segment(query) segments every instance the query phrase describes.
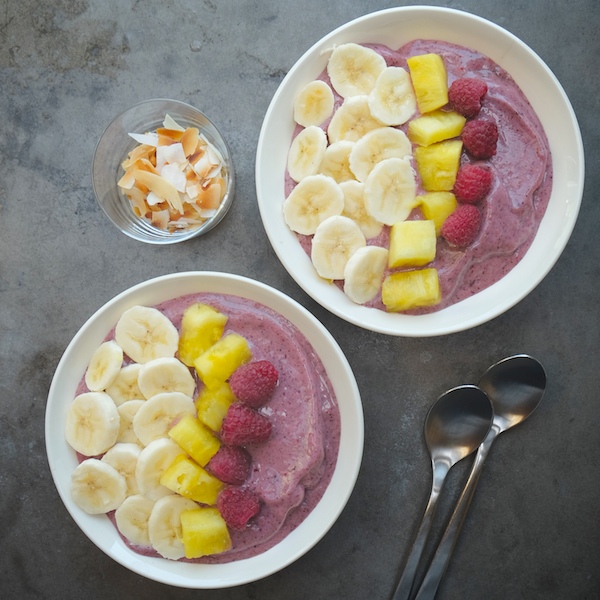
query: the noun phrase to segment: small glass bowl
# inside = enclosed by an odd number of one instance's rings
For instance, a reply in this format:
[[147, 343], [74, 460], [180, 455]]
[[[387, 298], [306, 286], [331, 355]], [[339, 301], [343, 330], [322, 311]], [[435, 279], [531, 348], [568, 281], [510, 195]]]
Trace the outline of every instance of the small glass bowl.
[[[115, 118], [108, 126], [97, 143], [92, 164], [92, 184], [97, 201], [104, 212], [115, 226], [126, 235], [139, 241], [154, 244], [172, 244], [190, 239], [205, 233], [213, 228], [223, 219], [233, 202], [235, 177], [229, 148], [215, 125], [199, 110], [183, 102], [167, 99], [149, 99], [136, 104]], [[161, 127], [167, 114], [183, 127], [196, 127], [221, 154], [225, 164], [226, 193], [216, 213], [201, 225], [195, 228], [172, 232], [165, 231], [155, 227], [136, 215], [132, 209], [129, 201], [119, 189], [117, 183], [124, 173], [121, 164], [128, 154], [138, 143], [127, 134], [132, 133], [145, 134]]]

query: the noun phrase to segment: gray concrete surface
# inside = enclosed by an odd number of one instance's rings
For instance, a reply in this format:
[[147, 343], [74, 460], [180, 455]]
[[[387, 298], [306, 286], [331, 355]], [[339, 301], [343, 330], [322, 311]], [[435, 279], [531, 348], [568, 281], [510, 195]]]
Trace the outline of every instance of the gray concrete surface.
[[[299, 288], [278, 261], [264, 233], [257, 208], [254, 180], [255, 151], [263, 115], [281, 80], [300, 55], [327, 32], [367, 12], [402, 4], [381, 0], [302, 1], [167, 0], [163, 2], [122, 0], [1, 0], [0, 5], [0, 417], [0, 598], [11, 599], [189, 598], [267, 600], [388, 598], [421, 516], [430, 486], [429, 463], [422, 437], [422, 425], [428, 406], [442, 391], [457, 384], [476, 381], [489, 364], [512, 353], [525, 352], [540, 358], [547, 370], [550, 384], [542, 406], [529, 421], [501, 438], [495, 446], [438, 597], [442, 600], [462, 599], [589, 600], [600, 598], [600, 475], [598, 309], [600, 189], [598, 78], [600, 4], [595, 0], [468, 1], [430, 3], [470, 11], [502, 25], [530, 45], [554, 71], [570, 97], [582, 129], [587, 161], [586, 189], [578, 223], [562, 257], [539, 286], [508, 313], [467, 332], [431, 339], [392, 338], [362, 330], [328, 313]], [[177, 271], [208, 269], [255, 277], [283, 291], [311, 310], [335, 336], [354, 368], [363, 399], [366, 428], [364, 461], [355, 491], [338, 521], [316, 547], [289, 567], [261, 581], [229, 590], [195, 591], [171, 588], [133, 574], [102, 553], [83, 535], [65, 509], [55, 489], [45, 456], [44, 417], [48, 387], [63, 350], [86, 319], [115, 294], [150, 277]], [[232, 148], [237, 174], [237, 198], [226, 220], [204, 238], [173, 247], [157, 248], [134, 242], [111, 227], [95, 203], [89, 178], [94, 143], [114, 115], [139, 100], [161, 95], [198, 105], [220, 126]], [[467, 463], [452, 473], [433, 528], [437, 537], [467, 472]]]

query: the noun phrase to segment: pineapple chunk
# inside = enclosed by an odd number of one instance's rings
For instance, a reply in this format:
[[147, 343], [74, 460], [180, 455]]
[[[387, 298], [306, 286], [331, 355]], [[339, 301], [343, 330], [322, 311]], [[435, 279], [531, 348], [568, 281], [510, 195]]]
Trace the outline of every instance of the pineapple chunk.
[[430, 220], [413, 220], [397, 222], [391, 227], [388, 260], [388, 267], [393, 268], [411, 266], [421, 266], [430, 262], [435, 258], [437, 239], [434, 222]]
[[186, 365], [191, 367], [199, 356], [220, 339], [223, 333], [228, 317], [215, 309], [211, 306], [199, 303], [195, 303], [186, 309], [183, 314], [179, 344], [179, 359]]
[[180, 515], [182, 538], [186, 558], [191, 559], [220, 553], [230, 549], [232, 544], [227, 526], [218, 509], [210, 507], [198, 507], [200, 508], [182, 511]]
[[446, 219], [456, 208], [458, 204], [455, 195], [451, 192], [443, 191], [437, 192], [430, 192], [417, 197], [422, 212], [425, 218], [433, 221], [435, 225], [436, 235], [439, 235], [443, 224]]
[[440, 302], [441, 295], [437, 270], [433, 268], [418, 270], [406, 271], [389, 274], [385, 279], [382, 286], [382, 300], [387, 309], [392, 312], [405, 311], [414, 308], [434, 305]]
[[428, 191], [449, 191], [453, 189], [460, 162], [460, 158], [462, 150], [462, 140], [447, 140], [428, 146], [414, 148], [414, 155], [423, 188]]
[[176, 493], [184, 497], [204, 504], [211, 505], [216, 504], [218, 494], [226, 485], [217, 478], [212, 476], [204, 469], [187, 456], [181, 455], [165, 470], [160, 479], [161, 484]]
[[191, 414], [187, 414], [175, 425], [168, 432], [170, 438], [172, 439], [200, 465], [205, 466], [220, 447], [220, 441], [200, 420]]
[[419, 110], [421, 114], [427, 113], [442, 107], [448, 103], [448, 95], [447, 72], [442, 57], [436, 54], [426, 54], [408, 58], [407, 61], [416, 97]]
[[235, 333], [229, 333], [218, 341], [194, 361], [194, 366], [199, 376], [205, 385], [210, 388], [216, 387], [228, 379], [238, 367], [250, 361], [252, 355], [249, 344], [245, 338]]
[[228, 383], [224, 382], [213, 388], [204, 387], [196, 399], [195, 404], [198, 415], [198, 419], [212, 430], [216, 432], [220, 431], [223, 419], [229, 407], [236, 399]]
[[447, 111], [437, 110], [412, 120], [409, 124], [408, 129], [408, 136], [411, 141], [422, 146], [428, 146], [434, 143], [459, 136], [466, 122], [466, 118], [458, 113], [453, 111]]

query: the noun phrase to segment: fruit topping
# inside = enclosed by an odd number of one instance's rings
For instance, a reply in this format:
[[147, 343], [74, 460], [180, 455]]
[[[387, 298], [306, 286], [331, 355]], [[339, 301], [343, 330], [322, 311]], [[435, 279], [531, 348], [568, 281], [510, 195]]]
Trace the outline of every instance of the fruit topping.
[[275, 366], [269, 361], [265, 360], [261, 360], [245, 364], [238, 368], [233, 374], [229, 380], [229, 384], [236, 398], [245, 404], [252, 407], [257, 408], [263, 405], [268, 401], [274, 390], [278, 382], [279, 375]]
[[462, 138], [466, 151], [475, 158], [484, 159], [490, 158], [496, 154], [496, 146], [498, 138], [498, 129], [496, 124], [492, 121], [481, 119], [471, 121], [467, 122], [462, 132]]
[[432, 261], [435, 257], [437, 239], [434, 222], [430, 220], [411, 220], [396, 222], [391, 228], [388, 264], [390, 268], [422, 266]]
[[218, 386], [227, 380], [238, 367], [245, 363], [250, 361], [252, 357], [252, 352], [246, 339], [242, 336], [233, 332], [229, 332], [202, 354], [193, 362], [198, 375], [204, 384], [210, 388]]
[[234, 403], [230, 407], [223, 421], [221, 431], [221, 438], [223, 442], [228, 445], [239, 446], [250, 444], [262, 443], [270, 437], [272, 429], [272, 425], [269, 419], [255, 410], [241, 403]]
[[179, 358], [184, 364], [191, 367], [199, 356], [220, 339], [223, 333], [228, 317], [211, 306], [200, 303], [195, 303], [185, 309], [182, 319], [178, 348]]
[[466, 121], [465, 117], [456, 112], [437, 110], [417, 118], [409, 122], [408, 129], [408, 137], [412, 142], [422, 146], [428, 146], [434, 143], [459, 136]]
[[191, 414], [186, 414], [169, 430], [168, 435], [172, 439], [191, 457], [200, 465], [204, 467], [220, 448], [220, 443], [218, 439], [209, 428], [204, 425], [197, 417]]
[[192, 459], [183, 455], [179, 455], [173, 462], [163, 473], [160, 479], [160, 484], [183, 497], [208, 505], [214, 505], [217, 499], [219, 493], [223, 487], [223, 483], [217, 478], [210, 474]]
[[389, 311], [394, 312], [405, 311], [414, 308], [433, 305], [440, 302], [441, 296], [437, 269], [432, 268], [404, 271], [392, 273], [385, 278], [382, 287], [382, 300]]
[[197, 507], [180, 512], [179, 516], [181, 527], [181, 536], [186, 558], [190, 559], [222, 553], [232, 547], [230, 536], [225, 522], [217, 509], [212, 507]]
[[451, 84], [448, 92], [448, 96], [450, 104], [455, 111], [467, 118], [471, 118], [477, 115], [481, 108], [481, 102], [487, 92], [487, 85], [483, 80], [475, 78], [465, 77], [456, 80]]
[[212, 388], [205, 387], [201, 390], [195, 402], [199, 420], [206, 425], [213, 431], [217, 432], [221, 430], [222, 421], [230, 405], [235, 401], [235, 397], [228, 383], [224, 382]]
[[419, 111], [423, 114], [445, 106], [448, 102], [447, 72], [442, 58], [439, 54], [429, 53], [408, 58], [407, 62], [417, 100]]
[[477, 203], [487, 196], [491, 188], [492, 180], [492, 175], [490, 170], [482, 166], [469, 164], [464, 164], [459, 169], [454, 187], [454, 193], [459, 201], [465, 203]]
[[249, 475], [251, 466], [251, 458], [246, 450], [238, 446], [226, 446], [222, 445], [219, 450], [211, 459], [206, 467], [209, 472], [223, 482], [232, 485], [242, 485]]
[[460, 204], [457, 208], [445, 221], [441, 229], [441, 234], [451, 245], [459, 247], [465, 247], [472, 243], [476, 237], [479, 231], [481, 222], [481, 216], [479, 211], [473, 204]]
[[447, 191], [439, 191], [437, 192], [429, 192], [417, 197], [417, 199], [420, 203], [421, 210], [425, 218], [434, 222], [436, 231], [436, 235], [440, 235], [441, 228], [446, 218], [457, 208], [457, 201], [454, 193]]
[[428, 191], [452, 191], [459, 166], [463, 143], [457, 139], [435, 143], [429, 146], [417, 147], [414, 151], [414, 155], [423, 188]]
[[219, 495], [217, 499], [217, 507], [222, 517], [230, 528], [236, 530], [244, 530], [251, 518], [257, 515], [260, 510], [260, 500], [252, 491], [246, 488], [238, 487], [226, 487]]

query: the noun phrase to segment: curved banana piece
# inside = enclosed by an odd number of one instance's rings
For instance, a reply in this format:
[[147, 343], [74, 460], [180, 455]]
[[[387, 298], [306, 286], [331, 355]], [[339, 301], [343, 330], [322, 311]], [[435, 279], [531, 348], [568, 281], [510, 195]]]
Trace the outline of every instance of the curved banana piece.
[[319, 172], [324, 175], [331, 177], [338, 183], [356, 179], [350, 168], [349, 163], [349, 157], [355, 142], [343, 140], [329, 145], [326, 149], [319, 167]]
[[391, 66], [385, 68], [380, 74], [369, 96], [369, 105], [372, 115], [386, 125], [400, 125], [405, 123], [415, 114], [417, 106], [416, 97], [409, 74], [404, 68]]
[[85, 381], [86, 385], [90, 391], [103, 391], [113, 383], [121, 368], [123, 360], [123, 349], [114, 341], [106, 341], [99, 346], [92, 356], [85, 374]]
[[366, 239], [370, 239], [378, 236], [383, 229], [383, 225], [370, 216], [366, 211], [364, 203], [364, 183], [355, 180], [350, 181], [346, 181], [340, 184], [344, 195], [344, 208], [342, 215], [350, 218], [357, 223]]
[[381, 288], [385, 270], [387, 266], [388, 254], [388, 249], [377, 246], [366, 246], [359, 249], [351, 256], [346, 264], [344, 271], [344, 291], [351, 300], [359, 304], [363, 304], [373, 299], [379, 292]]
[[76, 505], [89, 514], [102, 514], [116, 509], [124, 500], [126, 496], [127, 485], [125, 479], [114, 467], [95, 458], [90, 458], [80, 463], [72, 473], [70, 490], [72, 498]]
[[141, 365], [137, 363], [132, 363], [121, 368], [118, 373], [112, 384], [107, 387], [105, 391], [109, 394], [117, 406], [122, 404], [127, 401], [134, 400], [145, 399], [138, 385], [138, 377]]
[[323, 129], [317, 126], [313, 125], [301, 130], [293, 140], [289, 150], [287, 165], [289, 175], [295, 182], [299, 182], [306, 177], [317, 173], [324, 154], [327, 147], [327, 137]]
[[138, 377], [138, 386], [144, 397], [148, 399], [159, 394], [167, 392], [179, 392], [189, 397], [193, 397], [196, 387], [196, 383], [190, 372], [189, 368], [178, 359], [173, 357], [166, 357], [154, 359], [142, 365]]
[[147, 547], [151, 546], [148, 531], [148, 521], [155, 502], [140, 494], [128, 496], [117, 509], [115, 513], [115, 519], [118, 530], [131, 544], [143, 547]]
[[296, 98], [293, 106], [295, 122], [304, 127], [308, 127], [314, 125], [318, 126], [325, 122], [333, 113], [334, 105], [334, 95], [330, 87], [323, 80], [314, 80], [304, 86]]
[[385, 59], [372, 49], [355, 43], [347, 43], [335, 47], [328, 61], [327, 70], [332, 86], [339, 95], [345, 98], [358, 95], [369, 94], [375, 85], [376, 81], [380, 74], [386, 67]]
[[117, 443], [105, 453], [101, 461], [112, 466], [125, 478], [127, 486], [126, 495], [129, 496], [138, 493], [138, 487], [136, 479], [136, 471], [137, 461], [142, 449], [137, 443]]
[[168, 438], [160, 438], [151, 443], [143, 449], [138, 457], [136, 468], [136, 479], [139, 493], [147, 497], [152, 500], [157, 500], [165, 496], [174, 493], [160, 483], [160, 479], [165, 470], [169, 467], [178, 456], [185, 455], [184, 451], [172, 440]]
[[142, 400], [128, 400], [117, 407], [120, 418], [120, 426], [117, 439], [117, 443], [134, 443], [139, 445], [143, 445], [133, 430], [133, 418], [141, 406], [146, 401]]
[[371, 130], [379, 128], [383, 126], [381, 122], [371, 115], [368, 102], [368, 96], [364, 95], [348, 97], [336, 111], [330, 121], [327, 130], [328, 137], [330, 144], [343, 140], [356, 141]]

